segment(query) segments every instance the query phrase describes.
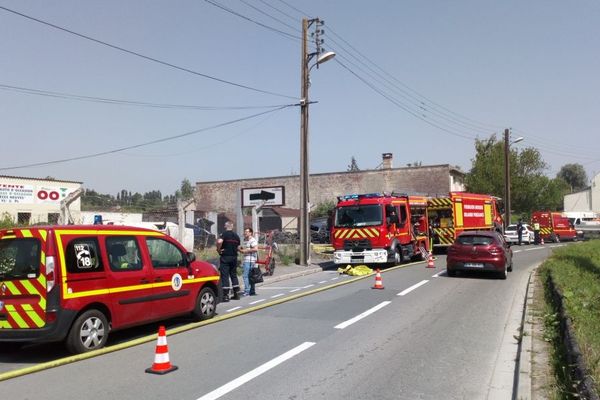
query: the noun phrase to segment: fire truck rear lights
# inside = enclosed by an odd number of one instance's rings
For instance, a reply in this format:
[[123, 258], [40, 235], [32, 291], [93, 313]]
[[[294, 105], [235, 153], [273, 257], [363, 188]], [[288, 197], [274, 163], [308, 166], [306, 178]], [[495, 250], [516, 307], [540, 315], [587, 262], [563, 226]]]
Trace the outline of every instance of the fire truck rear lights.
[[47, 292], [51, 291], [55, 284], [55, 260], [54, 256], [46, 256], [46, 284]]

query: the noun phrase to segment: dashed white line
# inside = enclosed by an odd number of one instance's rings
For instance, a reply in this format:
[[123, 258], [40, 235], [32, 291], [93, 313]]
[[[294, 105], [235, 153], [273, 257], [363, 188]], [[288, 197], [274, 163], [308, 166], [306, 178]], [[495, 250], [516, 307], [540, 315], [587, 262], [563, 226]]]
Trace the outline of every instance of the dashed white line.
[[340, 279], [338, 278], [340, 277], [337, 277], [329, 279], [332, 281]]
[[341, 323], [335, 326], [334, 328], [339, 329], [343, 329], [352, 324], [358, 321], [375, 312], [391, 303], [391, 301], [384, 301], [376, 306], [362, 313], [351, 319]]
[[267, 300], [265, 299], [261, 299], [248, 303], [251, 305], [256, 304]]
[[288, 351], [260, 366], [239, 377], [203, 396], [196, 400], [215, 400], [223, 396], [264, 373], [313, 346], [315, 342], [305, 342], [300, 345]]
[[281, 293], [274, 295], [269, 298], [275, 298], [279, 297], [284, 296], [284, 293]]
[[321, 281], [319, 281], [318, 284], [322, 284], [328, 282], [325, 280]]
[[432, 278], [436, 278], [442, 275], [445, 275], [446, 274], [446, 270], [443, 270], [439, 272], [433, 275], [432, 274]]
[[291, 293], [296, 292], [302, 289], [303, 288], [298, 288], [288, 291]]
[[399, 296], [403, 296], [407, 294], [428, 282], [428, 280], [424, 280], [408, 288], [397, 294]]
[[309, 288], [315, 286], [314, 284], [310, 284], [302, 287], [300, 288], [303, 289]]
[[243, 308], [240, 306], [239, 306], [226, 310], [226, 312], [230, 312]]

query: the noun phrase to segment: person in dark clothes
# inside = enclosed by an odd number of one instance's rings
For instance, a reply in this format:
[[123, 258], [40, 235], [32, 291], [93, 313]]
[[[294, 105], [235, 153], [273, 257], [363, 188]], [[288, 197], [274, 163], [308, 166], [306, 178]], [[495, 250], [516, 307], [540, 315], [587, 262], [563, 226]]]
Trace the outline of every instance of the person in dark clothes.
[[240, 238], [233, 230], [233, 223], [228, 220], [225, 224], [225, 230], [221, 235], [217, 241], [217, 251], [220, 255], [220, 262], [219, 266], [220, 274], [220, 279], [223, 290], [223, 301], [226, 302], [230, 300], [230, 291], [234, 300], [239, 300], [239, 294], [240, 288], [237, 274], [238, 254], [238, 248], [241, 242]]

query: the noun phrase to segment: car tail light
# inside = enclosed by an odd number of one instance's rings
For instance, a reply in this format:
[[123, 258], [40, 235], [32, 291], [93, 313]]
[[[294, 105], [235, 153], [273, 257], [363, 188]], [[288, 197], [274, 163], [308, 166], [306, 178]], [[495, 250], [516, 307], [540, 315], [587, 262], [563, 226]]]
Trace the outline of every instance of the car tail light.
[[502, 249], [498, 247], [494, 246], [489, 248], [489, 253], [492, 255], [500, 255], [502, 253]]
[[55, 260], [54, 256], [46, 256], [46, 282], [47, 292], [51, 291], [55, 284]]

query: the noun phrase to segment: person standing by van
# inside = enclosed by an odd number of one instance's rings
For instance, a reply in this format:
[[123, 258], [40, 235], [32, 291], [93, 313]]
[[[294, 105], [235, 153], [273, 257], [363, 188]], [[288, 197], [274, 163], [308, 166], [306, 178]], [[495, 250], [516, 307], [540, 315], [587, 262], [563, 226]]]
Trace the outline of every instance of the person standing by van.
[[519, 219], [516, 228], [517, 228], [518, 244], [520, 246], [522, 245], [522, 241], [523, 231], [524, 227], [523, 226], [522, 219]]
[[257, 259], [258, 243], [253, 234], [254, 233], [252, 228], [246, 228], [244, 231], [244, 238], [245, 240], [242, 246], [240, 246], [240, 251], [243, 255], [243, 269], [244, 291], [244, 296], [252, 295], [256, 295], [255, 288], [255, 283], [250, 280], [250, 275], [251, 269], [255, 267]]
[[226, 302], [230, 300], [230, 292], [232, 292], [232, 300], [239, 300], [239, 290], [240, 292], [239, 281], [237, 275], [237, 265], [238, 261], [237, 257], [238, 253], [237, 251], [241, 242], [239, 236], [233, 230], [233, 224], [230, 220], [225, 223], [225, 230], [217, 241], [217, 251], [220, 255], [220, 262], [219, 266], [221, 285], [223, 289], [223, 301]]

